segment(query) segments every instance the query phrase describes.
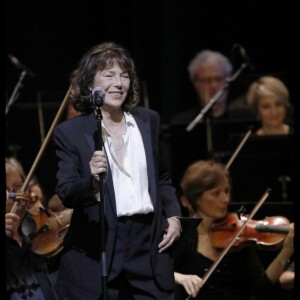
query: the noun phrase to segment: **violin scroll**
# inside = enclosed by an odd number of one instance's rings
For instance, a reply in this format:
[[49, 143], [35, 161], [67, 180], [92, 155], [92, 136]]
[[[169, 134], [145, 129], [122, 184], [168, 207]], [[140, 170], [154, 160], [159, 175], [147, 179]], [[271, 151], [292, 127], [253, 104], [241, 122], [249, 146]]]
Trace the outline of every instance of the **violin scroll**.
[[8, 193], [8, 199], [10, 199], [16, 202], [17, 202], [18, 206], [20, 206], [24, 208], [30, 209], [33, 205], [38, 199], [38, 196], [33, 192], [28, 193], [28, 192], [13, 192]]

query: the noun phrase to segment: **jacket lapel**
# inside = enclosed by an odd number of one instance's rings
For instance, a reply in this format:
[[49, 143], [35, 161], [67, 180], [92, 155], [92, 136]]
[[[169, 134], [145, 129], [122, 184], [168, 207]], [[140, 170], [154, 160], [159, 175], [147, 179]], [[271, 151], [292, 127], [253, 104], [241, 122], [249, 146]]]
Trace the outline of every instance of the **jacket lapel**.
[[150, 120], [145, 115], [141, 115], [139, 112], [134, 114], [133, 115], [141, 134], [144, 145], [146, 157], [147, 168], [148, 176], [149, 192], [153, 205], [155, 205], [155, 199], [156, 201], [155, 193], [156, 195], [155, 180], [155, 171], [153, 157], [153, 150], [151, 138]]

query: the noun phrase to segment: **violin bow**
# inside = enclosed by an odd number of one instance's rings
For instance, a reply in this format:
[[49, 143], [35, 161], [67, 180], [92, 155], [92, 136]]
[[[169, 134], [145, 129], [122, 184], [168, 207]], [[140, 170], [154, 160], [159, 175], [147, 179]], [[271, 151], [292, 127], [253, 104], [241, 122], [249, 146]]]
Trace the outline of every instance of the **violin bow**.
[[250, 136], [252, 132], [252, 126], [246, 133], [243, 138], [239, 145], [238, 146], [229, 160], [226, 165], [226, 169], [228, 170], [236, 157]]
[[[236, 240], [245, 228], [248, 222], [249, 221], [253, 218], [255, 214], [265, 201], [269, 195], [271, 190], [272, 189], [268, 188], [263, 195], [259, 201], [255, 206], [249, 215], [249, 216], [232, 239], [229, 244], [225, 247], [218, 258], [211, 266], [208, 271], [204, 274], [202, 283], [202, 287], [206, 282], [219, 264], [231, 248]], [[189, 300], [192, 298], [190, 294], [185, 300]]]
[[[62, 102], [56, 115], [48, 132], [47, 135], [44, 140], [37, 155], [31, 168], [27, 175], [27, 176], [22, 186], [21, 191], [24, 192], [28, 186], [29, 182], [32, 177], [41, 158], [45, 150], [45, 149], [49, 142], [55, 127], [64, 111], [68, 103], [69, 97], [71, 90], [71, 86], [70, 86]], [[12, 213], [16, 213], [18, 206], [18, 202], [16, 201], [13, 205], [10, 212]], [[22, 218], [25, 213], [25, 209], [20, 217]]]

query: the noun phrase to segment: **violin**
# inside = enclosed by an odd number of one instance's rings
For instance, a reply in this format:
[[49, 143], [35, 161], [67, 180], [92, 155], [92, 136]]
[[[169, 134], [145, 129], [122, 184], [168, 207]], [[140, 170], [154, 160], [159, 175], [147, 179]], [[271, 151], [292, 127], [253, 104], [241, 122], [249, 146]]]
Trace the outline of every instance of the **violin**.
[[67, 208], [60, 212], [49, 214], [46, 209], [41, 209], [40, 213], [33, 215], [28, 214], [21, 224], [21, 231], [23, 235], [31, 245], [31, 251], [36, 254], [43, 256], [52, 257], [59, 253], [63, 248], [63, 241], [66, 234], [70, 225], [73, 209], [67, 209]]
[[[63, 241], [71, 221], [71, 217], [74, 209], [65, 209], [58, 213], [52, 212], [51, 214], [45, 209], [40, 207], [39, 213], [33, 215], [27, 212], [20, 225], [19, 230], [26, 243], [31, 244], [31, 251], [38, 255], [50, 257], [54, 256], [60, 252], [63, 248]], [[13, 200], [17, 205], [13, 211], [13, 209], [10, 211], [15, 213], [18, 207], [22, 207], [22, 213], [31, 208], [32, 206], [38, 199], [37, 195], [34, 193], [19, 192], [15, 193], [9, 193], [9, 199]]]
[[250, 245], [256, 244], [259, 248], [269, 250], [275, 250], [281, 247], [286, 235], [289, 231], [289, 227], [290, 221], [286, 218], [281, 216], [267, 217], [262, 220], [247, 220], [247, 216], [243, 216], [240, 218], [237, 213], [229, 213], [226, 217], [220, 220], [213, 225], [210, 230], [210, 235], [213, 246], [218, 249], [224, 249], [232, 240], [243, 224], [247, 221], [246, 226], [233, 243], [231, 251]]
[[[31, 221], [28, 222], [29, 226], [24, 226], [24, 230], [27, 234], [27, 242], [29, 238], [31, 240], [33, 253], [34, 252], [41, 255], [48, 255], [52, 256], [58, 253], [62, 248], [63, 239], [69, 226], [73, 210], [66, 209], [66, 210], [52, 216], [47, 215], [42, 217], [40, 213], [35, 216], [31, 216]], [[55, 127], [68, 104], [71, 91], [71, 86], [70, 86], [62, 102], [56, 115], [37, 155], [32, 165], [22, 186], [21, 191], [25, 191], [45, 150], [46, 147], [50, 140]], [[14, 198], [15, 201], [10, 210], [11, 213], [16, 213], [18, 209], [24, 201], [28, 201], [28, 197], [21, 195], [16, 194], [15, 198], [8, 194], [8, 199]], [[26, 224], [24, 218], [27, 209], [22, 209], [20, 216], [22, 223]], [[18, 203], [21, 198], [22, 202]], [[30, 220], [30, 217], [26, 219]], [[22, 231], [21, 227], [20, 231]]]

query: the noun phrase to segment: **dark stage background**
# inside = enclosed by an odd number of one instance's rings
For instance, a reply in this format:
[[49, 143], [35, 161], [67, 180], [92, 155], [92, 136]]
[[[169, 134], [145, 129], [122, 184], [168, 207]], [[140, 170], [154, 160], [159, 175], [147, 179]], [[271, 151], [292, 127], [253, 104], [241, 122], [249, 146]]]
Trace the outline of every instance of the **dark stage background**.
[[[291, 101], [295, 103], [296, 93], [294, 81], [295, 62], [294, 39], [290, 37], [294, 32], [293, 12], [295, 8], [292, 1], [267, 0], [263, 1], [246, 0], [237, 2], [233, 1], [192, 0], [188, 1], [173, 0], [137, 1], [113, 1], [109, 0], [97, 1], [10, 1], [6, 0], [6, 73], [5, 96], [7, 104], [21, 73], [7, 58], [9, 54], [13, 55], [36, 74], [34, 78], [26, 77], [18, 99], [11, 107], [6, 117], [6, 156], [15, 155], [19, 158], [28, 172], [41, 146], [41, 126], [37, 108], [40, 101], [43, 114], [45, 133], [46, 133], [69, 86], [69, 76], [83, 54], [92, 46], [104, 41], [114, 41], [121, 44], [128, 49], [136, 62], [138, 74], [143, 88], [144, 101], [160, 113], [164, 125], [167, 129], [170, 116], [193, 105], [196, 95], [188, 78], [187, 65], [197, 52], [206, 48], [220, 51], [231, 59], [236, 70], [242, 61], [237, 53], [232, 53], [233, 44], [240, 43], [246, 49], [255, 70], [246, 70], [232, 86], [232, 93], [238, 95], [244, 92], [251, 81], [261, 75], [273, 74], [281, 78], [287, 85], [291, 93]], [[48, 198], [54, 193], [56, 165], [51, 141], [35, 172], [46, 190]], [[171, 170], [170, 150], [167, 130], [165, 142], [165, 156]]]

